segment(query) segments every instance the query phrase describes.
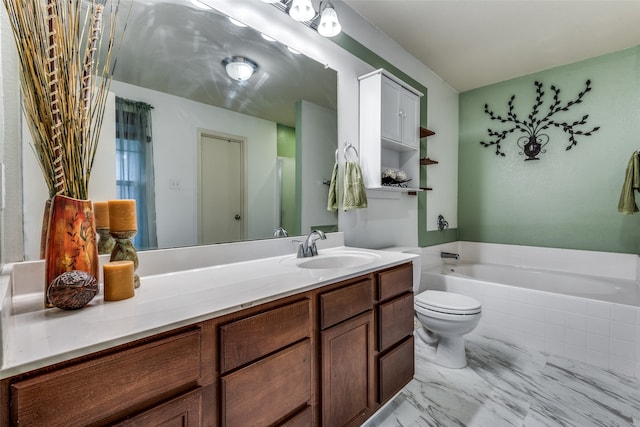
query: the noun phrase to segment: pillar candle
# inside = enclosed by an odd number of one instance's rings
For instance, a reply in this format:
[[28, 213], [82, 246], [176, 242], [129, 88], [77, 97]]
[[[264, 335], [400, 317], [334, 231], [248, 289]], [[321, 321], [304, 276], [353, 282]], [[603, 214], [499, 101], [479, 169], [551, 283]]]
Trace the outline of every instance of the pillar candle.
[[93, 205], [95, 220], [95, 224], [96, 228], [109, 228], [109, 219], [108, 202], [103, 201], [101, 202], [94, 202]]
[[114, 261], [103, 264], [104, 290], [104, 301], [116, 301], [134, 297], [134, 265], [133, 261]]
[[125, 231], [132, 231], [137, 230], [136, 211], [136, 207], [135, 200], [131, 199], [125, 199], [121, 200], [108, 200], [109, 224], [110, 231], [118, 232]]

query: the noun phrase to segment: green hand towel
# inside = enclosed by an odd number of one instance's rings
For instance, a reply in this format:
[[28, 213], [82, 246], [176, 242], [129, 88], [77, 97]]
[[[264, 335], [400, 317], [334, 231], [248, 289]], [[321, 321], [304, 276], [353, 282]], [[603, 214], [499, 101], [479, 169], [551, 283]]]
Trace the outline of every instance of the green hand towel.
[[640, 190], [640, 163], [638, 153], [634, 151], [628, 163], [626, 171], [625, 178], [622, 189], [618, 205], [618, 211], [624, 214], [632, 214], [639, 211], [639, 210], [635, 202], [635, 190]]
[[327, 211], [337, 211], [338, 207], [337, 202], [337, 183], [338, 167], [338, 163], [335, 163], [332, 172], [329, 190], [327, 206]]
[[358, 208], [367, 208], [367, 199], [365, 187], [363, 182], [362, 173], [359, 164], [356, 162], [352, 162], [346, 161], [344, 167], [344, 183], [343, 204], [343, 208], [345, 211]]

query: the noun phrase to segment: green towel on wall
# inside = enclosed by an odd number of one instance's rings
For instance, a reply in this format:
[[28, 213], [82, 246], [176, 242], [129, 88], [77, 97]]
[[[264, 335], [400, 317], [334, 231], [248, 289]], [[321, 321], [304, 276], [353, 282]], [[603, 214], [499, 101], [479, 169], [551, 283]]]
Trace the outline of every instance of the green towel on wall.
[[359, 164], [355, 162], [346, 161], [344, 167], [344, 183], [343, 204], [343, 208], [345, 211], [358, 208], [367, 208], [367, 199], [365, 187], [363, 182], [362, 173]]
[[622, 189], [618, 205], [618, 211], [627, 214], [632, 214], [639, 211], [639, 210], [635, 202], [635, 195], [634, 191], [640, 190], [640, 163], [638, 153], [634, 151], [628, 163], [626, 171], [625, 178]]
[[327, 209], [329, 211], [337, 211], [338, 207], [337, 202], [337, 183], [338, 167], [338, 163], [335, 163], [332, 172], [329, 190], [328, 196]]

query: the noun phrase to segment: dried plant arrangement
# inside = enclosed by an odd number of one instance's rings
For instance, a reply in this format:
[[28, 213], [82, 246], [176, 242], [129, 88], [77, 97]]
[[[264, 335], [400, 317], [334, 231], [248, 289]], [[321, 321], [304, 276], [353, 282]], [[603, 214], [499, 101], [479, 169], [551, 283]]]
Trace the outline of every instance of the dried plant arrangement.
[[[107, 6], [107, 0], [4, 0], [18, 52], [23, 108], [33, 140], [33, 148], [42, 170], [50, 196], [61, 195], [78, 199], [88, 199], [88, 187], [101, 127], [116, 54], [116, 37], [123, 37], [116, 33], [119, 0], [112, 0]], [[107, 28], [103, 29], [103, 14], [106, 16]]]

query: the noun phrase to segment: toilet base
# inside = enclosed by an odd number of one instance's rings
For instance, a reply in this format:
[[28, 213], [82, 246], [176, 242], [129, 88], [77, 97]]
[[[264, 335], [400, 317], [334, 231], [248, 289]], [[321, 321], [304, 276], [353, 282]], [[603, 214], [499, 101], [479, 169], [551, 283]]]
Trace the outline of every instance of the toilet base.
[[[416, 331], [421, 340], [433, 351], [424, 356], [430, 361], [441, 366], [454, 369], [460, 369], [467, 366], [464, 338], [463, 336], [439, 336], [423, 327]], [[439, 339], [434, 339], [436, 337]]]

